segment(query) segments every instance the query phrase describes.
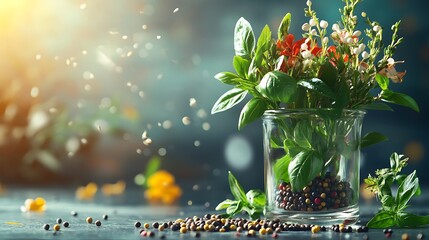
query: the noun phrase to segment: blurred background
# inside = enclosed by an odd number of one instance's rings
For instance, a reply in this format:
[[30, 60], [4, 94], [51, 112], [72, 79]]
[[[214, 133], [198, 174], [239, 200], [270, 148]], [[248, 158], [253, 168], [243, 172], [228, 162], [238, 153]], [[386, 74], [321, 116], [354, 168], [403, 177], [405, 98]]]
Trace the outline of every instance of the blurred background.
[[[292, 12], [291, 33], [300, 34], [304, 16], [305, 0], [239, 0], [235, 1], [221, 0], [126, 0], [0, 0], [0, 183], [9, 186], [79, 186], [88, 182], [109, 183], [124, 180], [129, 187], [138, 187], [134, 183], [135, 175], [144, 172], [150, 158], [160, 157], [162, 168], [171, 172], [184, 191], [183, 200], [193, 199], [195, 203], [204, 203], [207, 199], [220, 200], [228, 195], [227, 171], [231, 170], [246, 189], [263, 187], [262, 127], [260, 120], [238, 132], [237, 121], [242, 105], [226, 112], [215, 115], [210, 114], [212, 104], [229, 88], [212, 77], [220, 71], [232, 71], [233, 43], [233, 31], [236, 21], [241, 17], [247, 18], [258, 36], [266, 22], [275, 30], [286, 12]], [[395, 85], [394, 89], [414, 97], [420, 105], [421, 113], [395, 106], [395, 112], [368, 112], [365, 118], [363, 132], [378, 131], [388, 136], [390, 141], [363, 150], [362, 179], [377, 168], [388, 166], [389, 155], [395, 151], [410, 156], [410, 171], [416, 167], [422, 184], [429, 184], [429, 176], [422, 171], [428, 169], [429, 133], [428, 121], [429, 83], [427, 76], [429, 57], [429, 22], [427, 18], [428, 1], [383, 0], [366, 1], [358, 8], [387, 29], [398, 20], [402, 19], [401, 34], [406, 42], [399, 47], [395, 60], [406, 60], [402, 67], [408, 71], [402, 84]], [[327, 20], [331, 26], [338, 19], [341, 0], [313, 1], [319, 18]]]

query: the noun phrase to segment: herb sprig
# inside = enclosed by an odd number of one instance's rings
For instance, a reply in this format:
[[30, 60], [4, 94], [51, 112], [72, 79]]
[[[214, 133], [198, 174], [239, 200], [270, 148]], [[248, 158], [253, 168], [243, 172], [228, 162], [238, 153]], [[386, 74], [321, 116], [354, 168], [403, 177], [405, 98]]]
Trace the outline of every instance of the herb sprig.
[[[393, 153], [390, 158], [390, 168], [377, 169], [374, 177], [370, 175], [367, 179], [364, 180], [370, 190], [375, 193], [382, 205], [380, 210], [366, 225], [371, 228], [403, 227], [417, 227], [429, 224], [429, 216], [420, 216], [405, 211], [408, 206], [408, 203], [412, 197], [420, 195], [421, 191], [419, 185], [419, 181], [415, 171], [414, 171], [408, 175], [401, 174], [402, 169], [407, 165], [408, 158], [405, 157], [396, 153]], [[394, 197], [392, 190], [392, 186], [395, 182], [399, 185], [396, 195]]]
[[229, 184], [231, 192], [235, 200], [227, 199], [217, 205], [216, 209], [217, 211], [221, 210], [226, 209], [225, 217], [231, 217], [238, 214], [242, 213], [244, 211], [253, 219], [261, 218], [260, 217], [263, 213], [266, 201], [265, 193], [259, 189], [255, 189], [249, 190], [246, 194], [241, 186], [238, 182], [234, 175], [229, 171], [228, 176]]

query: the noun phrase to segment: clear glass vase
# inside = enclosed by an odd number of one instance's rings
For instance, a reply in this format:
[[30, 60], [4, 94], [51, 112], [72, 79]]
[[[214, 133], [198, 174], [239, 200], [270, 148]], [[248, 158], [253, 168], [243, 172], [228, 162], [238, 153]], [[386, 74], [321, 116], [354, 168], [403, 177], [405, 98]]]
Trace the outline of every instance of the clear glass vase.
[[357, 222], [359, 215], [360, 149], [361, 129], [364, 111], [356, 110], [314, 109], [296, 109], [292, 110], [272, 110], [266, 111], [263, 117], [265, 174], [265, 190], [267, 198], [265, 212], [266, 218], [278, 218], [284, 221], [306, 224], [351, 224]]

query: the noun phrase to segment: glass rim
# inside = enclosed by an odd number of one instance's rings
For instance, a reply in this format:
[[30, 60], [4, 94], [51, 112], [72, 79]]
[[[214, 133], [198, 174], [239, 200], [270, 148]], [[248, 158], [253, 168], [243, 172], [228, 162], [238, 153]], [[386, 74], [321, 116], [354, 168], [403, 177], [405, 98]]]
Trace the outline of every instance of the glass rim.
[[[337, 109], [332, 108], [305, 108], [293, 109], [281, 108], [283, 109], [270, 110], [266, 110], [263, 115], [264, 118], [268, 118], [282, 116], [299, 115], [303, 114], [318, 115], [322, 112], [331, 112]], [[343, 109], [342, 112], [342, 117], [362, 117], [366, 114], [366, 110], [356, 109]]]

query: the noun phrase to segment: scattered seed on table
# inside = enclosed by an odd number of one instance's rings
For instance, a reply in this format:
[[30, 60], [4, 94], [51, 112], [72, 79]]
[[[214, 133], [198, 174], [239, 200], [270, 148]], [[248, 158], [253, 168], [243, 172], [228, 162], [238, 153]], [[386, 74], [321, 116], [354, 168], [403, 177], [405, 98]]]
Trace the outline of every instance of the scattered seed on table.
[[61, 230], [59, 229], [61, 228], [59, 224], [55, 224], [54, 226], [54, 230], [57, 231]]
[[79, 214], [75, 211], [71, 211], [70, 214], [75, 217]]
[[60, 224], [62, 223], [62, 219], [61, 218], [57, 218], [56, 221], [59, 225]]
[[163, 225], [160, 225], [158, 228], [159, 231], [164, 231], [164, 229], [165, 229]]
[[158, 222], [154, 222], [152, 225], [153, 228], [158, 229], [159, 225], [159, 223]]
[[392, 234], [391, 232], [387, 232], [386, 234], [385, 232], [385, 237], [388, 238], [390, 238]]
[[134, 225], [136, 228], [140, 228], [141, 227], [141, 223], [138, 221], [134, 223]]
[[50, 225], [48, 224], [44, 224], [43, 227], [44, 230], [48, 231], [50, 227]]
[[423, 233], [418, 233], [416, 237], [417, 240], [423, 240], [425, 237]]
[[321, 227], [317, 225], [316, 225], [312, 227], [311, 230], [312, 233], [318, 233], [321, 229]]
[[181, 227], [180, 229], [180, 233], [187, 233], [187, 228], [185, 227]]
[[408, 234], [407, 233], [403, 233], [401, 237], [402, 240], [409, 240], [410, 239]]
[[152, 231], [148, 231], [147, 234], [147, 236], [152, 237], [156, 236], [154, 235], [156, 234]]
[[101, 217], [105, 220], [109, 219], [108, 218], [108, 215], [106, 214], [105, 214]]
[[140, 232], [140, 235], [144, 237], [147, 236], [147, 232], [144, 230]]
[[90, 224], [94, 221], [93, 220], [92, 217], [87, 217], [86, 220], [87, 223]]
[[96, 226], [100, 227], [102, 223], [101, 222], [100, 220], [96, 220], [95, 223]]
[[68, 223], [70, 222], [64, 221], [63, 224], [64, 227], [67, 228], [68, 228], [70, 224]]
[[149, 229], [150, 228], [150, 224], [148, 223], [144, 223], [143, 227], [144, 225], [144, 228]]

